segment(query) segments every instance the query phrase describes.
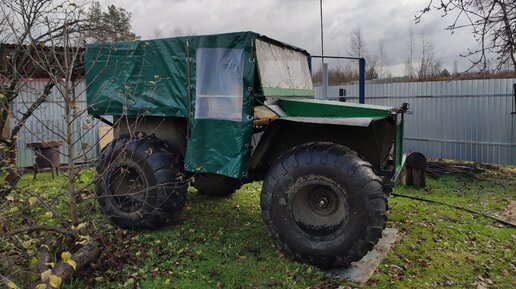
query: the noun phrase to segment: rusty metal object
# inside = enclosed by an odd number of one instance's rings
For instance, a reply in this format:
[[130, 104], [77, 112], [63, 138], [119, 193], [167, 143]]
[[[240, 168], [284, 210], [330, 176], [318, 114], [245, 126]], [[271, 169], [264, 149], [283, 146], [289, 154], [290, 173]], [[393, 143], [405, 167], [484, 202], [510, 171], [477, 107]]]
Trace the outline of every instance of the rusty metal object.
[[63, 143], [60, 141], [47, 141], [45, 142], [40, 142], [28, 143], [26, 147], [33, 149], [35, 154], [34, 175], [33, 179], [35, 179], [37, 174], [41, 169], [46, 168], [50, 168], [52, 172], [52, 177], [54, 177], [54, 169], [58, 175], [58, 168], [60, 164], [59, 155], [59, 147]]

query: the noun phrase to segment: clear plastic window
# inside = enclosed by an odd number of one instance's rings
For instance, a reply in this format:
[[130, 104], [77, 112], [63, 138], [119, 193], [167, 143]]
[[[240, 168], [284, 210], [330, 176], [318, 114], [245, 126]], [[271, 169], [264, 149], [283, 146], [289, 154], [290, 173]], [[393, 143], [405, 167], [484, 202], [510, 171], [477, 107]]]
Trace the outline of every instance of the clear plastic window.
[[217, 119], [237, 121], [242, 121], [243, 91], [243, 83], [244, 49], [212, 48], [200, 48], [196, 50], [196, 92], [195, 115], [195, 119]]

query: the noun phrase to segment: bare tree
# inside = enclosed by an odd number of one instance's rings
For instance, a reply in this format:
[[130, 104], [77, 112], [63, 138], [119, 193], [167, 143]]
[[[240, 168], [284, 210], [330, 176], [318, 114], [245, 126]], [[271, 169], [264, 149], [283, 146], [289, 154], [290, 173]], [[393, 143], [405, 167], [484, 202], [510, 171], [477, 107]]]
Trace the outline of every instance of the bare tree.
[[[69, 63], [61, 63], [69, 57], [70, 49], [56, 51], [55, 47], [64, 47], [70, 39], [65, 37], [74, 37], [80, 34], [81, 39], [73, 39], [77, 48], [82, 47], [87, 40], [92, 38], [96, 41], [119, 40], [135, 39], [134, 33], [130, 32], [130, 13], [113, 5], [109, 6], [108, 12], [104, 12], [98, 2], [94, 2], [88, 7], [80, 7], [75, 3], [66, 1], [56, 4], [47, 0], [0, 0], [0, 42], [6, 43], [6, 59], [0, 62], [0, 133], [0, 143], [3, 157], [7, 162], [7, 175], [0, 195], [4, 195], [17, 184], [20, 176], [16, 167], [16, 141], [18, 134], [32, 114], [46, 101], [54, 88], [61, 83], [58, 80], [68, 77], [75, 77], [81, 65], [71, 67]], [[25, 80], [31, 78], [47, 78], [48, 82], [35, 101], [25, 108], [14, 124], [12, 131], [10, 120], [17, 115], [12, 113], [11, 103], [25, 90], [30, 89]], [[66, 14], [63, 9], [70, 7], [76, 9], [79, 16], [71, 15], [65, 19], [57, 19], [57, 14]], [[73, 63], [82, 63], [82, 58], [76, 55]]]
[[389, 62], [389, 58], [385, 50], [384, 40], [380, 40], [378, 44], [378, 73], [379, 78], [387, 78], [391, 77], [391, 73], [388, 68], [390, 63]]
[[[15, 186], [19, 179], [19, 175], [16, 166], [16, 141], [18, 133], [32, 113], [46, 100], [55, 83], [48, 81], [44, 89], [31, 106], [26, 108], [12, 130], [10, 130], [11, 106], [12, 101], [16, 99], [25, 85], [24, 79], [37, 76], [45, 71], [33, 64], [33, 57], [38, 54], [36, 50], [49, 43], [49, 40], [61, 34], [62, 24], [47, 25], [44, 21], [44, 17], [51, 7], [51, 1], [39, 0], [20, 0], [16, 1], [0, 0], [0, 14], [6, 28], [2, 32], [1, 39], [3, 43], [9, 43], [10, 50], [5, 60], [0, 75], [0, 88], [2, 97], [0, 101], [0, 129], [3, 133], [0, 137], [0, 142], [3, 147], [3, 154], [7, 161], [7, 170], [6, 183], [0, 195], [4, 194], [9, 191], [11, 187]], [[53, 58], [47, 58], [51, 62]]]
[[378, 66], [379, 60], [378, 56], [374, 54], [370, 54], [365, 57], [366, 61], [366, 79], [369, 80], [375, 79], [379, 78]]
[[[367, 52], [365, 40], [362, 34], [362, 29], [358, 26], [352, 30], [351, 37], [350, 48], [350, 52], [351, 56], [359, 58], [364, 58], [366, 61], [366, 78], [367, 80], [378, 78], [377, 63], [378, 65], [378, 56]], [[355, 70], [358, 71], [358, 62], [355, 65]]]
[[416, 75], [416, 74], [414, 66], [415, 43], [415, 38], [413, 29], [409, 29], [409, 36], [407, 45], [408, 51], [407, 60], [406, 58], [405, 67], [405, 72], [409, 79], [415, 79]]
[[363, 37], [362, 34], [361, 28], [358, 26], [353, 29], [351, 35], [351, 42], [350, 46], [351, 50], [351, 55], [354, 57], [360, 58], [361, 57], [365, 57], [366, 53], [366, 45]]
[[408, 54], [405, 63], [405, 73], [410, 80], [417, 80], [419, 81], [432, 80], [440, 77], [442, 70], [442, 65], [439, 59], [436, 58], [435, 49], [433, 44], [430, 39], [427, 38], [424, 31], [416, 38], [412, 29], [409, 29], [409, 37], [407, 45], [408, 47]]
[[161, 28], [157, 27], [155, 27], [153, 33], [155, 38], [161, 38], [163, 34], [163, 32]]
[[457, 60], [454, 60], [453, 63], [452, 75], [454, 76], [458, 75], [459, 71], [458, 67], [458, 63]]
[[419, 57], [419, 61], [416, 72], [417, 74], [417, 79], [420, 81], [426, 80], [430, 80], [438, 77], [441, 71], [441, 65], [440, 61], [436, 59], [435, 54], [435, 50], [432, 42], [428, 39], [424, 33], [423, 33], [421, 37], [421, 44]]
[[[6, 91], [9, 100], [13, 100], [20, 92], [20, 86], [26, 85], [25, 78], [32, 77], [36, 74], [43, 75], [48, 79], [42, 92], [34, 99], [28, 101], [25, 110], [21, 115], [11, 132], [11, 137], [8, 141], [11, 153], [15, 154], [17, 133], [23, 128], [28, 118], [46, 101], [54, 88], [58, 91], [64, 102], [66, 131], [63, 135], [67, 147], [71, 219], [74, 224], [78, 223], [77, 211], [75, 200], [75, 179], [74, 156], [72, 137], [72, 130], [73, 114], [76, 107], [74, 96], [75, 80], [81, 73], [82, 67], [82, 54], [84, 50], [82, 46], [85, 40], [85, 25], [86, 21], [83, 17], [83, 10], [75, 4], [70, 2], [54, 6], [51, 1], [37, 0], [21, 0], [17, 1], [4, 1], [2, 8], [3, 15], [9, 17], [9, 24], [17, 42], [13, 56], [15, 59], [11, 68], [12, 74], [7, 74], [8, 87]], [[23, 66], [17, 66], [16, 58], [24, 58]], [[24, 27], [29, 27], [29, 30], [17, 30]], [[11, 116], [17, 116], [17, 112], [11, 112]], [[16, 159], [15, 155], [11, 155], [11, 159]], [[32, 27], [32, 23], [39, 23]], [[15, 161], [11, 164], [15, 166]]]
[[459, 29], [471, 29], [479, 47], [468, 50], [463, 56], [467, 57], [471, 60], [471, 65], [468, 71], [475, 67], [479, 66], [481, 70], [488, 69], [489, 55], [492, 54], [496, 55], [496, 69], [502, 69], [507, 62], [512, 63], [513, 76], [516, 77], [516, 1], [512, 0], [441, 0], [438, 5], [433, 6], [433, 0], [429, 0], [429, 4], [415, 16], [416, 23], [420, 22], [424, 14], [428, 13], [433, 9], [441, 11], [443, 17], [452, 17], [452, 22], [446, 29], [452, 32]]
[[196, 34], [193, 30], [191, 26], [186, 26], [188, 27], [184, 28], [180, 25], [176, 25], [170, 32], [170, 36], [172, 37], [185, 36], [192, 36]]
[[[328, 83], [331, 85], [338, 85], [350, 82], [355, 80], [359, 77], [353, 66], [348, 62], [344, 63], [339, 61], [339, 62], [335, 63], [329, 65], [328, 74]], [[320, 69], [312, 73], [312, 80], [315, 85], [321, 85], [322, 81], [322, 70]]]
[[[52, 288], [60, 286], [51, 285], [48, 278], [39, 277], [43, 270], [54, 276], [54, 280], [70, 278], [75, 269], [88, 263], [99, 254], [99, 250], [85, 231], [79, 232], [81, 216], [78, 203], [83, 186], [78, 187], [78, 182], [81, 172], [76, 162], [82, 157], [77, 153], [77, 148], [83, 142], [81, 132], [76, 129], [86, 110], [78, 102], [78, 98], [82, 92], [77, 86], [84, 74], [83, 61], [84, 44], [92, 28], [85, 12], [86, 7], [78, 5], [71, 1], [65, 1], [58, 4], [47, 0], [0, 0], [0, 12], [8, 28], [2, 35], [3, 41], [11, 44], [7, 45], [7, 61], [2, 61], [5, 66], [1, 67], [2, 123], [4, 129], [9, 127], [8, 120], [12, 118], [15, 122], [8, 138], [1, 138], [2, 143], [8, 147], [8, 174], [20, 178], [16, 166], [16, 145], [18, 133], [23, 129], [42, 142], [49, 141], [44, 139], [35, 131], [31, 131], [25, 125], [28, 119], [36, 120], [47, 132], [55, 135], [65, 146], [64, 152], [59, 152], [67, 158], [66, 169], [66, 181], [62, 184], [63, 196], [67, 196], [66, 215], [55, 222], [38, 224], [38, 220], [27, 218], [31, 213], [30, 209], [15, 211], [0, 218], [9, 218], [7, 222], [11, 224], [0, 237], [0, 242], [16, 243], [17, 238], [38, 232], [41, 239], [33, 238], [30, 252], [21, 247], [17, 253], [23, 258], [17, 258], [18, 266], [22, 266], [31, 258], [37, 258], [43, 261], [38, 268], [24, 270], [37, 276], [38, 288]], [[4, 191], [10, 194], [0, 201], [0, 206], [9, 205], [9, 198], [19, 203], [25, 203], [27, 209], [36, 203], [52, 215], [53, 208], [59, 200], [40, 200], [39, 194], [34, 193], [28, 201], [23, 199], [15, 200], [16, 192], [20, 192], [20, 188], [14, 190], [9, 178]], [[51, 99], [56, 111], [63, 110], [64, 128], [41, 119], [42, 111], [40, 106]], [[65, 249], [72, 251], [72, 245], [74, 253], [66, 258], [57, 259], [55, 268], [48, 268], [49, 258]], [[34, 77], [47, 78], [44, 88], [38, 90], [31, 88], [30, 79]], [[49, 246], [46, 241], [52, 234], [69, 238], [69, 242], [56, 241], [59, 247]], [[40, 245], [45, 245], [49, 252], [36, 257]], [[21, 105], [15, 112], [11, 104], [16, 98]], [[83, 147], [84, 155], [95, 147]], [[76, 241], [86, 245], [77, 246]], [[35, 278], [22, 279], [31, 281]], [[14, 252], [11, 258], [16, 258]], [[26, 219], [31, 221], [19, 222]]]

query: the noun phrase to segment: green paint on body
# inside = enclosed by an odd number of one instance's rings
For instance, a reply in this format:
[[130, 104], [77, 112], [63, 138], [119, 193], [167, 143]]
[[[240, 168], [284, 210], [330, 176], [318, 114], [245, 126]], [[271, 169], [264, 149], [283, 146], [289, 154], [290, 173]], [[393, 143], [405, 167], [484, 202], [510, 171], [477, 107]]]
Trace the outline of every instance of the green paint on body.
[[402, 119], [400, 123], [396, 126], [396, 135], [395, 146], [396, 158], [395, 162], [396, 166], [396, 171], [398, 172], [403, 168], [405, 160], [405, 156], [403, 155], [404, 151], [403, 150], [404, 130], [404, 120]]
[[379, 119], [389, 116], [393, 108], [389, 107], [350, 103], [345, 103], [333, 101], [309, 99], [289, 99], [281, 98], [279, 104], [286, 114], [287, 116], [296, 117], [317, 117], [340, 118], [358, 118], [363, 117]]
[[296, 89], [292, 88], [290, 89], [282, 88], [278, 88], [264, 87], [262, 88], [264, 95], [269, 96], [291, 97], [314, 97], [314, 91], [311, 89]]

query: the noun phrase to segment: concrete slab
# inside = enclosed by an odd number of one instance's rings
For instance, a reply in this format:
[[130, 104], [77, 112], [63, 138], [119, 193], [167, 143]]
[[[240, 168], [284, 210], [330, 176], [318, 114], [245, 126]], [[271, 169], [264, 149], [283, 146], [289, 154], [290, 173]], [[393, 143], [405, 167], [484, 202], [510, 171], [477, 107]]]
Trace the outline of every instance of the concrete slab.
[[376, 269], [387, 254], [396, 240], [398, 235], [398, 229], [392, 228], [387, 228], [383, 231], [383, 235], [374, 248], [360, 260], [356, 262], [353, 262], [349, 268], [337, 268], [326, 272], [326, 277], [330, 278], [347, 279], [354, 282], [362, 283], [366, 283], [376, 270]]

